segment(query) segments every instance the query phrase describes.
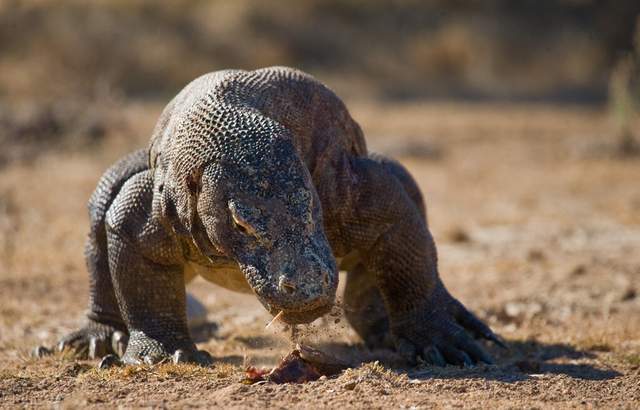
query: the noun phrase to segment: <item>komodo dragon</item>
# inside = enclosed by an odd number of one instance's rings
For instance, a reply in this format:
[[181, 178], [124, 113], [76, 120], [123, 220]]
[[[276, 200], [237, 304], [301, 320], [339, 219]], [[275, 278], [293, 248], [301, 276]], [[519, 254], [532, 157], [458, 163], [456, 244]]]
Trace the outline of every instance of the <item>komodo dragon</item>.
[[308, 323], [329, 311], [334, 303], [340, 268], [348, 271], [344, 301], [346, 318], [368, 346], [377, 347], [392, 339], [399, 353], [413, 361], [420, 356], [435, 364], [471, 365], [480, 362], [492, 363], [492, 359], [470, 335], [502, 343], [498, 337], [448, 292], [438, 276], [436, 246], [428, 229], [424, 201], [414, 180], [397, 161], [368, 153], [362, 131], [342, 102], [332, 91], [309, 75], [291, 68], [275, 67], [252, 71], [228, 70], [206, 74], [191, 82], [166, 106], [154, 130], [148, 149], [137, 151], [121, 159], [103, 175], [89, 203], [91, 228], [85, 253], [90, 277], [90, 302], [86, 325], [62, 339], [57, 347], [87, 352], [99, 357], [112, 352], [113, 334], [130, 336], [121, 360], [126, 364], [155, 362], [165, 359], [211, 364], [211, 355], [197, 349], [189, 333], [185, 311], [185, 283], [197, 275], [231, 290], [253, 293], [272, 315], [280, 314], [285, 323]]

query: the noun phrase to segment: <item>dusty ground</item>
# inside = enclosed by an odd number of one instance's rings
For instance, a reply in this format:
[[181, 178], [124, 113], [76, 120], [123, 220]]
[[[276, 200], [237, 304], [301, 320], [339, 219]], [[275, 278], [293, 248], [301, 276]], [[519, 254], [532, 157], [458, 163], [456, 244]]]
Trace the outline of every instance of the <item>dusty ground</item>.
[[372, 148], [400, 157], [416, 177], [427, 199], [431, 226], [439, 248], [441, 274], [448, 288], [506, 339], [512, 348], [506, 352], [488, 346], [499, 364], [472, 369], [421, 367], [413, 369], [399, 369], [391, 352], [366, 352], [343, 321], [320, 320], [308, 334], [308, 341], [355, 363], [368, 362], [337, 377], [301, 385], [241, 385], [244, 364], [271, 365], [290, 348], [284, 334], [264, 327], [270, 318], [256, 301], [198, 281], [189, 287], [208, 307], [210, 324], [199, 344], [219, 360], [213, 369], [169, 365], [97, 371], [94, 362], [76, 362], [60, 356], [39, 360], [29, 359], [28, 350], [38, 344], [53, 344], [57, 338], [78, 325], [87, 299], [87, 279], [81, 252], [87, 225], [85, 202], [104, 168], [125, 152], [143, 144], [161, 108], [155, 105], [129, 105], [119, 110], [120, 126], [106, 129], [108, 138], [89, 148], [66, 153], [53, 149], [28, 161], [10, 162], [0, 170], [0, 406], [124, 407], [300, 407], [304, 408], [559, 407], [598, 407], [639, 408], [640, 397], [640, 158], [622, 158], [612, 150], [611, 127], [604, 112], [594, 109], [532, 106], [440, 105], [373, 106], [353, 104], [352, 113], [363, 126]]

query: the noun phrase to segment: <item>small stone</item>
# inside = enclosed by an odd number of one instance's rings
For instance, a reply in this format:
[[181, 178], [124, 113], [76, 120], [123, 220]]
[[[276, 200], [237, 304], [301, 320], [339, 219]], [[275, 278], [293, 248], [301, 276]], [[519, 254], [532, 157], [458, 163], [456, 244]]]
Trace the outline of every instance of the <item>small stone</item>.
[[633, 288], [628, 288], [624, 293], [621, 298], [621, 301], [629, 301], [635, 299], [637, 296], [637, 291]]
[[346, 390], [353, 390], [356, 388], [357, 384], [357, 382], [355, 381], [351, 381], [344, 384], [343, 387]]
[[504, 313], [505, 313], [507, 317], [513, 318], [518, 316], [522, 313], [524, 309], [523, 304], [515, 302], [509, 302], [505, 304], [504, 309]]
[[542, 261], [546, 259], [546, 255], [545, 254], [542, 250], [538, 249], [530, 249], [527, 257], [529, 261], [536, 262]]
[[571, 273], [574, 276], [581, 276], [585, 274], [587, 270], [585, 266], [581, 264], [576, 266], [575, 266]]
[[455, 243], [467, 243], [471, 241], [470, 235], [462, 228], [460, 227], [455, 227], [449, 231], [448, 235], [450, 240]]
[[512, 318], [532, 318], [543, 311], [543, 307], [540, 303], [534, 302], [520, 302], [514, 301], [512, 302], [507, 302], [504, 307], [504, 312], [507, 317]]

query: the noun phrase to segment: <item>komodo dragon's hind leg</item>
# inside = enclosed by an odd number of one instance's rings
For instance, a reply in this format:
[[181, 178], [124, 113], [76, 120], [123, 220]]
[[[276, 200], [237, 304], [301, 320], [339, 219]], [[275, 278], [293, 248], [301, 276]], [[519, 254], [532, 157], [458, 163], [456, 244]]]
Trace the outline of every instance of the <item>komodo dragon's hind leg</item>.
[[[442, 365], [446, 363], [471, 365], [480, 362], [491, 363], [492, 359], [469, 335], [486, 338], [500, 344], [500, 339], [447, 291], [438, 275], [436, 249], [424, 216], [403, 179], [385, 163], [375, 159], [365, 158], [355, 158], [350, 161], [350, 185], [343, 189], [351, 195], [344, 194], [353, 201], [345, 206], [351, 212], [343, 217], [340, 232], [343, 242], [351, 244], [353, 250], [359, 254], [362, 266], [354, 279], [366, 282], [363, 276], [368, 274], [368, 282], [376, 287], [379, 293], [379, 303], [383, 304], [388, 318], [389, 328], [399, 352], [411, 361], [420, 356], [433, 363]], [[356, 306], [356, 311], [373, 303], [373, 311], [381, 311], [375, 303], [375, 295], [370, 291], [350, 292], [347, 283], [346, 306]], [[380, 330], [375, 327], [362, 327], [365, 310], [359, 315], [352, 315], [356, 331], [364, 330], [363, 338], [367, 341], [381, 340], [381, 336], [375, 337], [371, 332]]]
[[[116, 350], [122, 352], [126, 346], [126, 328], [120, 314], [111, 279], [108, 263], [105, 217], [108, 210], [124, 183], [132, 176], [148, 168], [148, 155], [146, 150], [138, 150], [123, 157], [107, 170], [102, 176], [88, 204], [90, 220], [90, 231], [86, 242], [85, 251], [86, 264], [90, 280], [90, 299], [86, 323], [80, 329], [69, 334], [62, 338], [58, 345], [58, 350], [69, 349], [75, 352], [77, 356], [94, 358], [103, 356]], [[116, 330], [121, 331], [113, 341], [112, 336]]]
[[[389, 320], [382, 296], [378, 288], [374, 277], [361, 262], [359, 263], [348, 272], [345, 290], [345, 315], [347, 320], [369, 348], [376, 348], [393, 347], [393, 340], [389, 326]], [[426, 223], [426, 209], [422, 195], [415, 181], [404, 167], [397, 161], [379, 154], [370, 154], [369, 159], [378, 164], [398, 181]]]

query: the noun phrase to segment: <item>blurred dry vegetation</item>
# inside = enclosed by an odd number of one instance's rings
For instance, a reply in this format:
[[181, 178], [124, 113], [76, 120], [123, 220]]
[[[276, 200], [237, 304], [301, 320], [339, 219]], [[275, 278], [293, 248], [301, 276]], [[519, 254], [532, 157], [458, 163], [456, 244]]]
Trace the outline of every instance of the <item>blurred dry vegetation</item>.
[[383, 1], [348, 0], [266, 1], [177, 1], [167, 2], [117, 0], [79, 1], [3, 0], [0, 4], [0, 143], [7, 147], [0, 155], [0, 165], [14, 159], [28, 159], [51, 145], [68, 148], [92, 145], [120, 122], [111, 112], [128, 101], [166, 101], [178, 90], [201, 73], [231, 67], [248, 69], [272, 65], [290, 65], [311, 72], [349, 100], [448, 100], [603, 103], [611, 88], [623, 146], [636, 144], [629, 130], [636, 112], [626, 96], [636, 14], [640, 13], [640, 3], [634, 0], [604, 1], [591, 0]]
[[5, 148], [0, 155], [0, 166], [12, 160], [31, 158], [51, 146], [66, 148], [92, 146], [112, 128], [121, 127], [120, 108], [129, 101], [165, 102], [196, 75], [229, 67], [250, 69], [270, 65], [291, 65], [313, 73], [348, 100], [438, 100], [603, 103], [612, 89], [614, 117], [618, 118], [621, 147], [636, 146], [630, 130], [637, 112], [627, 99], [635, 19], [640, 11], [640, 3], [634, 0], [604, 1], [591, 0], [381, 1], [350, 0], [264, 1], [174, 1], [168, 2], [117, 0], [80, 1], [2, 0], [0, 6], [0, 142]]
[[100, 87], [114, 88], [132, 97], [169, 96], [194, 77], [205, 72], [228, 67], [251, 68], [272, 65], [292, 65], [314, 73], [337, 88], [340, 95], [391, 98], [458, 97], [481, 99], [485, 98], [587, 100], [604, 99], [610, 69], [622, 51], [631, 49], [635, 17], [640, 11], [640, 3], [634, 0], [602, 1], [593, 0], [377, 1], [356, 0], [258, 1], [176, 1], [168, 2], [117, 0], [79, 1], [4, 0], [0, 5], [0, 92], [3, 98], [48, 98], [96, 93]]

